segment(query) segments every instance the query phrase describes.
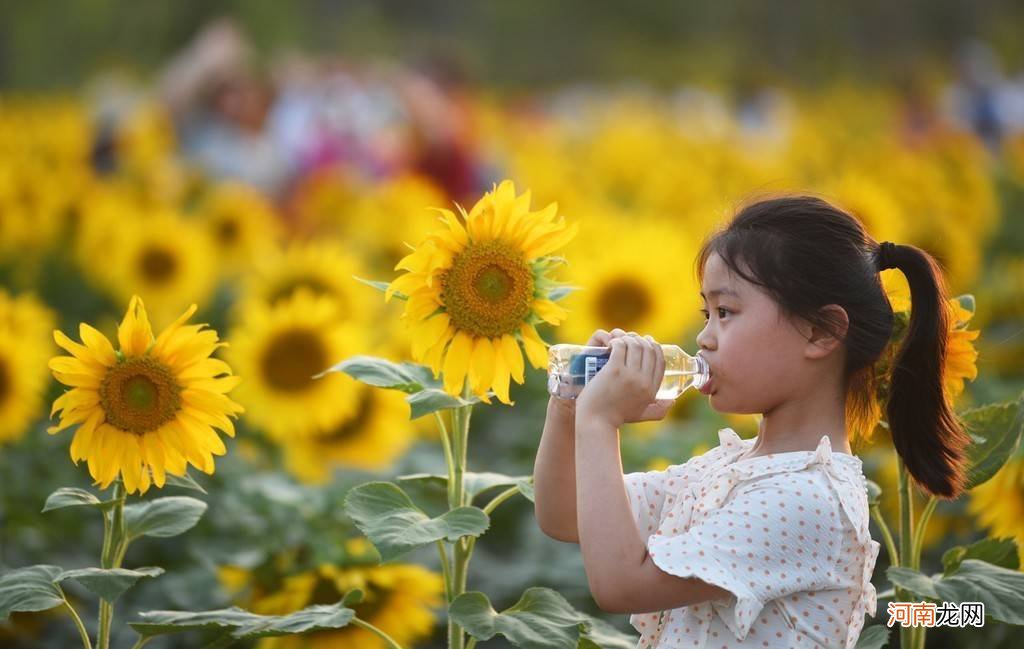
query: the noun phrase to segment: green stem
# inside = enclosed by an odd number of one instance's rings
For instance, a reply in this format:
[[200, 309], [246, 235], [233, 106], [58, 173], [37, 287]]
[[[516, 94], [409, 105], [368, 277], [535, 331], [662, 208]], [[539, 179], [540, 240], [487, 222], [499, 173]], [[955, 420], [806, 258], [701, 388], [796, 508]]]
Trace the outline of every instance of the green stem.
[[449, 604], [452, 600], [452, 594], [454, 590], [452, 583], [451, 569], [450, 568], [446, 543], [442, 540], [436, 541], [439, 552], [445, 587], [446, 600]]
[[440, 411], [435, 411], [435, 416], [439, 426], [448, 475], [447, 487], [449, 504], [454, 501], [454, 477], [453, 472], [454, 468], [453, 455], [450, 438], [442, 416]]
[[[449, 510], [468, 504], [465, 490], [464, 477], [467, 462], [468, 432], [472, 409], [471, 405], [452, 409], [452, 455], [445, 458], [450, 460], [449, 501]], [[467, 579], [468, 566], [472, 547], [461, 538], [454, 542], [453, 555], [453, 569], [449, 602], [453, 601], [460, 595], [465, 592]], [[465, 636], [463, 630], [451, 617], [449, 612], [448, 628], [449, 649], [464, 649]], [[468, 399], [470, 395], [468, 386], [464, 385], [463, 398]]]
[[[908, 474], [902, 459], [897, 452], [897, 466], [899, 501], [900, 529], [900, 556], [903, 557], [904, 564], [909, 564], [912, 559], [913, 543], [912, 523], [913, 517], [913, 501], [911, 497]], [[900, 646], [911, 649], [914, 636], [914, 627], [900, 626]], [[910, 593], [901, 588], [896, 588], [897, 601], [911, 601]]]
[[[104, 540], [101, 564], [104, 569], [110, 569], [119, 567], [123, 552], [121, 547], [124, 535], [124, 508], [125, 494], [122, 482], [118, 478], [113, 484], [113, 498], [115, 502], [111, 514], [111, 522], [108, 526], [104, 513]], [[97, 643], [97, 649], [109, 649], [110, 634], [113, 615], [113, 605], [101, 598], [99, 608], [99, 625]]]
[[891, 566], [900, 566], [899, 554], [892, 536], [891, 532], [882, 515], [878, 505], [877, 504], [870, 507], [870, 512], [872, 517], [881, 530], [889, 558], [889, 562]]
[[402, 649], [402, 647], [392, 638], [382, 630], [367, 622], [358, 618], [353, 618], [352, 623], [357, 626], [364, 628], [376, 634], [383, 639], [386, 644], [393, 649]]
[[925, 506], [921, 514], [917, 523], [914, 535], [915, 542], [910, 567], [918, 571], [920, 565], [920, 561], [923, 545], [924, 533], [930, 518], [936, 507], [938, 500], [935, 496], [931, 496]]
[[70, 603], [65, 598], [64, 605], [70, 614], [80, 634], [83, 646], [87, 649], [92, 649], [92, 647], [89, 636], [80, 617]]
[[477, 639], [474, 637], [470, 637], [468, 641], [465, 649], [474, 649], [475, 645], [476, 645]]
[[[499, 505], [519, 492], [519, 487], [512, 487], [502, 492], [487, 504], [482, 510], [489, 516]], [[472, 537], [467, 540], [467, 553], [471, 554], [475, 545], [476, 537]]]
[[140, 636], [136, 643], [133, 645], [132, 649], [140, 649], [151, 640], [156, 636]]

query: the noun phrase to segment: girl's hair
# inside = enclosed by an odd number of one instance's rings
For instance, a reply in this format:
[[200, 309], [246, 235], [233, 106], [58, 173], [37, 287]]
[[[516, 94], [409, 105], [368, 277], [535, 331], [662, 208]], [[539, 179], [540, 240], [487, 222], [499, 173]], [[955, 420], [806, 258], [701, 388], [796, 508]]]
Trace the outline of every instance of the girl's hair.
[[[833, 303], [845, 309], [849, 321], [845, 337], [846, 416], [854, 432], [869, 433], [881, 413], [875, 397], [875, 364], [885, 350], [894, 326], [894, 313], [879, 276], [882, 251], [857, 218], [815, 196], [783, 196], [754, 202], [743, 207], [725, 228], [713, 234], [703, 245], [696, 260], [696, 274], [702, 282], [705, 264], [712, 253], [718, 254], [733, 273], [762, 288], [775, 299], [784, 313], [801, 318], [840, 338], [842, 321], [824, 307]], [[942, 268], [930, 254], [912, 245], [895, 245], [885, 256], [888, 266], [902, 270], [910, 287], [912, 311], [906, 335], [893, 364], [885, 417], [896, 449], [914, 480], [926, 491], [938, 497], [955, 498], [964, 490], [965, 446], [971, 441], [952, 409], [942, 385], [951, 315]]]

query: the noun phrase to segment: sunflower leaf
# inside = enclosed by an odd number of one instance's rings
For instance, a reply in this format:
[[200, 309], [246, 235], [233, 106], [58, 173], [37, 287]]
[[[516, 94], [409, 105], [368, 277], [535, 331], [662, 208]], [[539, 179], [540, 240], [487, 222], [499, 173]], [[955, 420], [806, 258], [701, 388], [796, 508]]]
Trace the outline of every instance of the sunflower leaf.
[[401, 488], [392, 483], [379, 481], [361, 484], [351, 489], [346, 496], [344, 503], [345, 512], [380, 552], [382, 562], [388, 562], [416, 548], [444, 539], [454, 542], [465, 536], [479, 537], [489, 528], [490, 520], [486, 513], [475, 507], [459, 507], [433, 519], [418, 508]]
[[854, 648], [855, 649], [882, 649], [888, 643], [889, 635], [889, 629], [885, 626], [877, 624], [868, 627], [863, 630]]
[[637, 642], [635, 636], [622, 632], [602, 619], [578, 612], [582, 617], [586, 618], [585, 630], [581, 632], [578, 647], [582, 649], [635, 649]]
[[867, 492], [867, 498], [869, 506], [873, 506], [879, 503], [882, 491], [879, 485], [873, 481], [869, 480], [866, 480], [867, 486], [866, 488]]
[[41, 512], [45, 512], [61, 508], [73, 506], [93, 506], [103, 510], [107, 510], [113, 507], [116, 501], [100, 501], [98, 497], [86, 490], [77, 488], [60, 488], [52, 493], [47, 499]]
[[[1024, 427], [1024, 410], [1021, 406], [1023, 397], [1019, 397], [1016, 401], [985, 405], [965, 412], [961, 414], [965, 428], [971, 432], [973, 441], [967, 448], [968, 466], [965, 490], [969, 490], [989, 480], [1004, 464], [1018, 446]], [[977, 441], [979, 434], [983, 441]]]
[[978, 559], [1008, 569], [1015, 570], [1019, 569], [1019, 560], [1017, 544], [1011, 536], [1006, 538], [986, 538], [967, 546], [956, 546], [946, 551], [942, 557], [944, 575], [948, 576], [957, 570], [964, 559]]
[[159, 567], [144, 567], [131, 570], [118, 568], [112, 569], [88, 568], [65, 571], [57, 577], [56, 581], [62, 581], [73, 578], [86, 588], [109, 603], [113, 603], [127, 590], [133, 586], [138, 579], [145, 577], [156, 577], [164, 573], [164, 569]]
[[[532, 501], [532, 476], [528, 475], [514, 477], [502, 474], [490, 472], [475, 473], [471, 472], [464, 472], [464, 489], [471, 500], [481, 493], [494, 488], [518, 486], [522, 494]], [[448, 476], [439, 474], [418, 473], [398, 476], [396, 480], [405, 481], [427, 482], [437, 485], [443, 490], [447, 489]]]
[[313, 377], [320, 378], [332, 372], [342, 372], [357, 380], [372, 386], [397, 390], [408, 393], [416, 393], [428, 387], [435, 387], [440, 384], [433, 379], [431, 370], [424, 366], [409, 362], [396, 363], [386, 359], [365, 355], [358, 355], [346, 359]]
[[195, 498], [180, 496], [158, 498], [125, 506], [124, 511], [126, 533], [130, 540], [143, 536], [164, 537], [173, 537], [191, 529], [201, 518], [207, 507], [206, 503]]
[[166, 484], [169, 485], [197, 491], [204, 494], [209, 494], [198, 482], [197, 483], [187, 471], [184, 476], [178, 476], [171, 474], [166, 474]]
[[259, 615], [237, 607], [199, 612], [158, 610], [138, 613], [144, 620], [128, 623], [140, 635], [146, 637], [206, 629], [220, 629], [228, 631], [231, 637], [237, 640], [289, 635], [337, 629], [348, 626], [355, 616], [355, 611], [344, 604], [351, 602], [350, 591], [338, 603], [331, 605], [313, 605], [288, 615], [278, 616]]
[[35, 565], [10, 571], [0, 575], [0, 622], [6, 621], [12, 612], [34, 612], [47, 610], [63, 605], [65, 601], [63, 593], [56, 582], [63, 569], [53, 565]]
[[474, 397], [470, 400], [465, 400], [451, 395], [439, 388], [427, 388], [412, 394], [405, 399], [410, 404], [410, 419], [414, 420], [422, 416], [441, 410], [467, 406], [479, 402], [478, 398]]
[[[353, 275], [352, 277], [358, 281], [381, 291], [382, 292], [386, 292], [389, 285], [388, 282], [369, 280]], [[408, 300], [408, 295], [405, 294], [399, 291], [394, 291], [392, 294], [395, 299]]]
[[955, 572], [946, 576], [930, 577], [912, 569], [900, 567], [888, 567], [886, 574], [893, 583], [919, 596], [953, 603], [978, 602], [983, 603], [986, 616], [1000, 622], [1016, 625], [1024, 625], [1024, 573], [1008, 569], [975, 559], [964, 559]]
[[[580, 645], [580, 635], [594, 628], [589, 617], [577, 611], [556, 591], [542, 587], [531, 587], [525, 591], [517, 603], [500, 613], [496, 612], [485, 594], [477, 591], [463, 593], [453, 600], [448, 610], [450, 617], [477, 640], [486, 641], [499, 634], [515, 645], [524, 649], [575, 649]], [[602, 628], [588, 640], [593, 644], [606, 630]], [[617, 644], [599, 645], [600, 646], [622, 646]]]

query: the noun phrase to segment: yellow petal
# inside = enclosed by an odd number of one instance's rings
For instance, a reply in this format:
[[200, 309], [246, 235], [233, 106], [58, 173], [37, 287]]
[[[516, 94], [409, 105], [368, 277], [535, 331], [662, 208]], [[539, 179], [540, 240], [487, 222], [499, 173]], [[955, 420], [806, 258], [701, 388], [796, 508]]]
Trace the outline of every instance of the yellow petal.
[[509, 396], [509, 371], [504, 359], [503, 354], [495, 357], [494, 375], [492, 381], [492, 386], [495, 394], [499, 400], [507, 405], [514, 405]]
[[106, 336], [93, 327], [86, 323], [80, 323], [79, 332], [81, 339], [104, 365], [109, 366], [113, 365], [116, 361], [116, 356], [115, 351], [111, 343]]
[[444, 221], [448, 224], [449, 229], [452, 235], [461, 246], [467, 245], [468, 241], [468, 234], [454, 213], [450, 210], [437, 208], [431, 208], [441, 213]]
[[578, 234], [580, 222], [576, 221], [566, 227], [564, 224], [559, 224], [558, 229], [552, 232], [548, 232], [543, 235], [526, 242], [523, 247], [524, 252], [528, 260], [543, 256], [561, 248], [571, 241]]
[[519, 384], [523, 384], [525, 380], [524, 373], [524, 363], [519, 345], [514, 336], [508, 335], [503, 335], [500, 340], [500, 345], [503, 356], [503, 360], [510, 370], [512, 378]]
[[465, 377], [468, 367], [473, 345], [472, 337], [465, 332], [460, 330], [456, 334], [445, 356], [443, 373], [445, 390], [452, 395], [461, 396]]
[[526, 323], [522, 323], [519, 330], [523, 340], [525, 352], [532, 366], [536, 368], [542, 368], [547, 366], [548, 357], [547, 346], [534, 329], [532, 325]]
[[434, 380], [439, 379], [442, 369], [442, 359], [446, 346], [455, 334], [455, 328], [450, 324], [438, 341], [432, 348], [427, 351], [423, 358], [423, 363], [432, 369]]
[[113, 363], [104, 364], [100, 359], [96, 352], [88, 347], [75, 342], [58, 330], [54, 330], [54, 340], [60, 347], [66, 350], [88, 367], [93, 368], [102, 368]]
[[552, 301], [547, 299], [538, 299], [533, 302], [532, 308], [534, 312], [544, 320], [554, 325], [560, 324], [566, 317], [568, 312], [564, 308]]
[[480, 337], [475, 340], [472, 352], [469, 371], [471, 389], [476, 393], [486, 392], [490, 385], [494, 370], [495, 350], [489, 338], [485, 337]]
[[426, 278], [423, 273], [410, 272], [401, 275], [389, 284], [385, 292], [385, 302], [389, 302], [396, 291], [407, 295], [412, 291], [425, 283]]
[[450, 316], [446, 313], [441, 313], [422, 322], [413, 329], [412, 336], [411, 353], [414, 360], [420, 363], [424, 356], [440, 339], [448, 329], [450, 322]]
[[[170, 325], [161, 332], [154, 344], [154, 355], [158, 356], [163, 354], [165, 345], [194, 313], [197, 311], [197, 304], [191, 304], [189, 308]], [[194, 325], [198, 327], [202, 325]]]
[[140, 297], [135, 295], [131, 299], [128, 309], [118, 328], [118, 338], [121, 352], [129, 356], [140, 356], [145, 353], [149, 345], [153, 340], [152, 329], [142, 301]]

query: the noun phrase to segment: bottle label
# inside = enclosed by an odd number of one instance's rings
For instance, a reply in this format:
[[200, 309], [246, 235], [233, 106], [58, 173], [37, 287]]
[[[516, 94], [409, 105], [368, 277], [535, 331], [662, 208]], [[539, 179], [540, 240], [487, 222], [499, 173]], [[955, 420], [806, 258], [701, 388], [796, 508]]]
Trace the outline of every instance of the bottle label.
[[609, 357], [607, 356], [600, 356], [586, 355], [585, 360], [584, 385], [588, 384], [602, 367], [607, 364]]

